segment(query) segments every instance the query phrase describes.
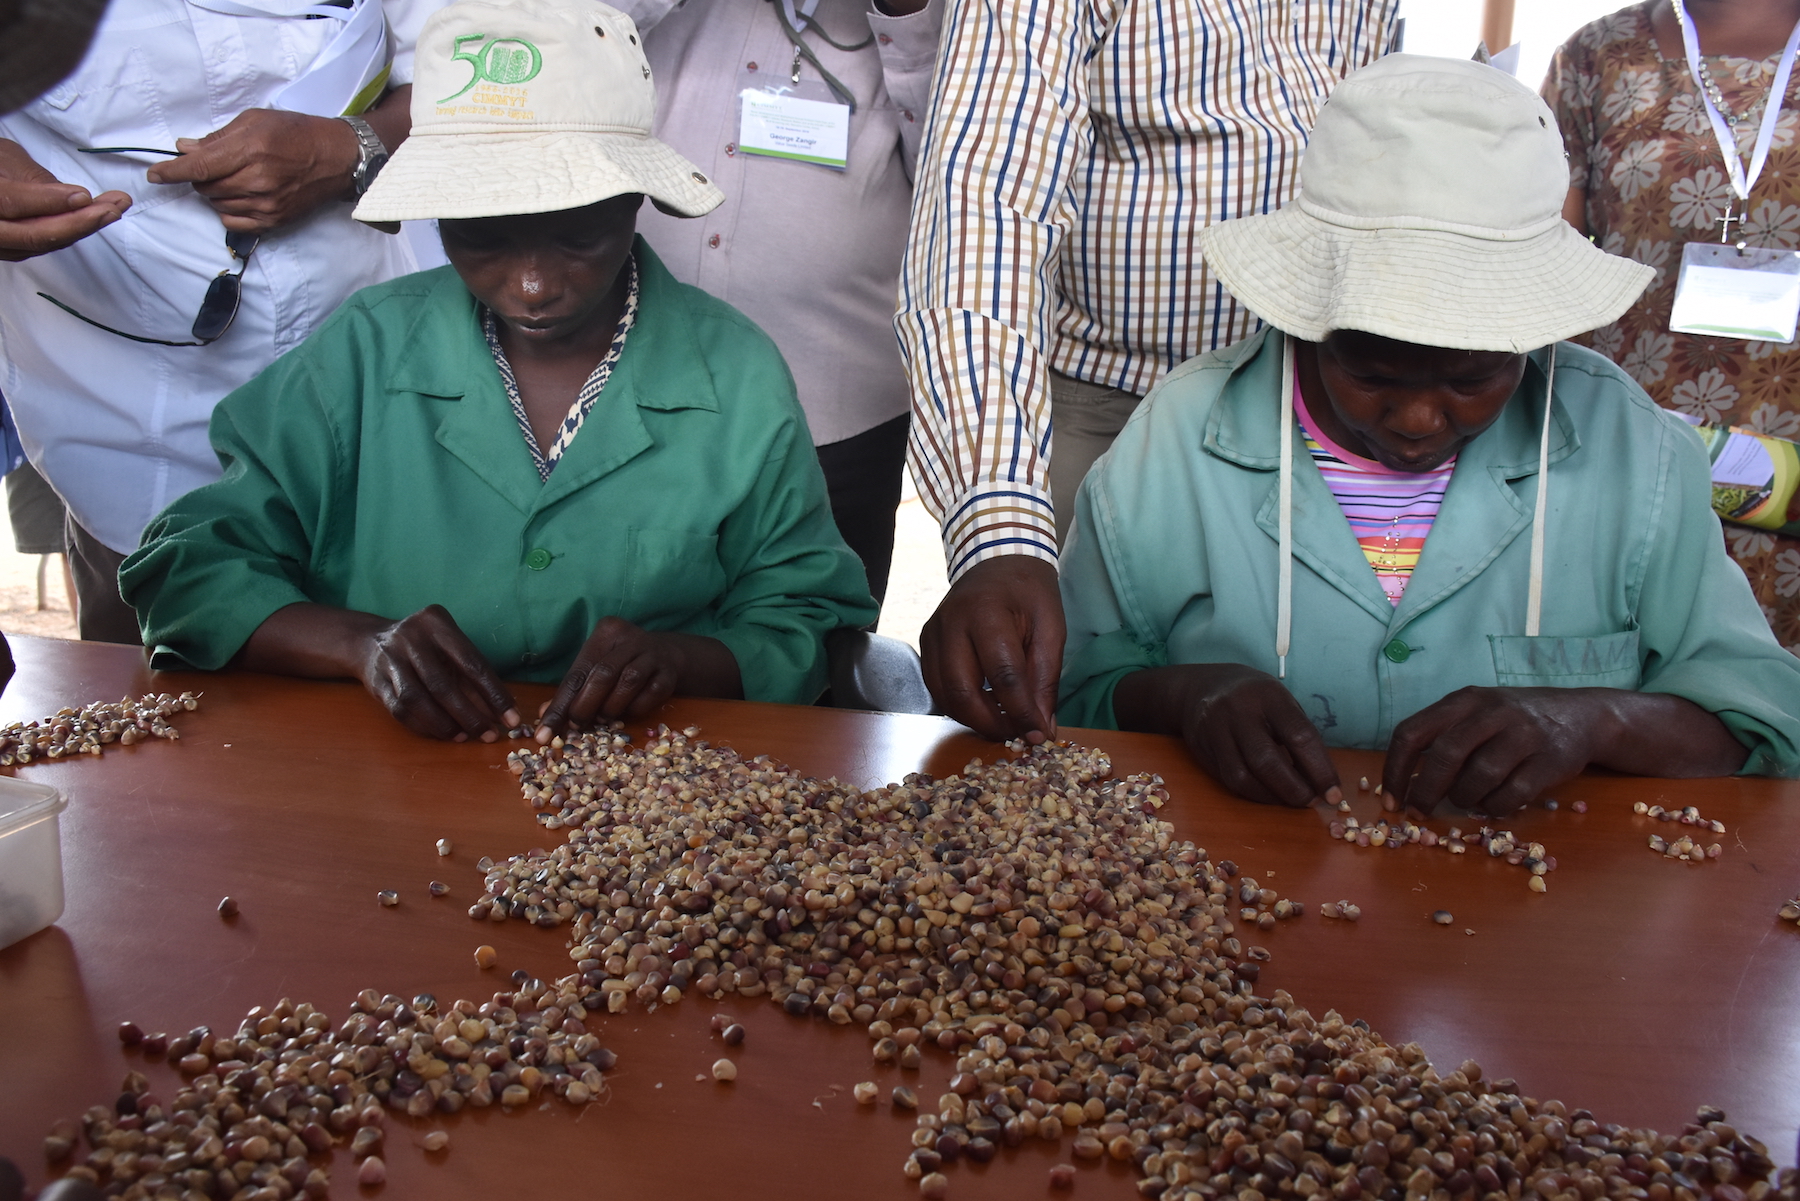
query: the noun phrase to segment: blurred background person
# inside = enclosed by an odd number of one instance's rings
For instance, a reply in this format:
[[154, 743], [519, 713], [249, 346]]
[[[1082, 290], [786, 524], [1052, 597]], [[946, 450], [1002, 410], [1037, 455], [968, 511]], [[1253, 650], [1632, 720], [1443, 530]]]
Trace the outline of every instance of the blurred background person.
[[[1785, 440], [1800, 439], [1800, 348], [1793, 343], [1672, 331], [1671, 315], [1687, 243], [1719, 243], [1722, 230], [1732, 244], [1786, 251], [1800, 250], [1800, 147], [1796, 147], [1796, 80], [1783, 67], [1800, 35], [1800, 0], [1685, 0], [1645, 0], [1590, 23], [1555, 54], [1542, 93], [1557, 117], [1569, 156], [1571, 181], [1564, 217], [1604, 249], [1656, 268], [1654, 283], [1620, 319], [1578, 339], [1619, 363], [1657, 402], [1709, 427], [1735, 427]], [[1775, 497], [1765, 527], [1726, 524], [1727, 550], [1745, 573], [1778, 639], [1789, 650], [1800, 650], [1800, 538], [1792, 537], [1787, 497]], [[1742, 508], [1741, 489], [1722, 482], [1715, 462], [1715, 507], [1728, 519]], [[1715, 111], [1738, 169], [1739, 188], [1712, 117]], [[1688, 19], [1696, 53], [1690, 63], [1681, 24]]]
[[31, 461], [68, 505], [67, 538], [82, 637], [136, 643], [136, 618], [119, 597], [116, 568], [152, 516], [176, 497], [220, 475], [206, 429], [215, 402], [302, 340], [354, 290], [415, 269], [407, 242], [351, 223], [349, 207], [407, 133], [413, 37], [438, 0], [114, 0], [75, 73], [0, 122], [0, 260], [0, 383]]
[[825, 477], [838, 530], [863, 563], [877, 602], [886, 595], [907, 444], [909, 397], [892, 323], [918, 152], [944, 0], [811, 0], [796, 7], [793, 0], [621, 0], [642, 33], [658, 91], [656, 134], [715, 180], [727, 198], [717, 210], [698, 220], [681, 220], [645, 207], [638, 227], [679, 281], [700, 287], [750, 316], [773, 338], [791, 368]]

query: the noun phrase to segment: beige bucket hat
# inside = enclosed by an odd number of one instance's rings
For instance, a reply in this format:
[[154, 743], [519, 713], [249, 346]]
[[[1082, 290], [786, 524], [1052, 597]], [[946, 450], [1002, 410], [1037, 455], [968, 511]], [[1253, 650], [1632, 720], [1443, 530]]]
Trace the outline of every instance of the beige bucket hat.
[[1319, 341], [1335, 329], [1359, 330], [1417, 344], [1469, 350], [1525, 352], [1598, 327], [1618, 318], [1650, 283], [1654, 269], [1598, 250], [1560, 216], [1570, 180], [1562, 140], [1552, 112], [1534, 92], [1502, 71], [1472, 62], [1395, 53], [1347, 76], [1324, 104], [1302, 159], [1300, 196], [1277, 212], [1219, 223], [1201, 232], [1202, 254], [1229, 291], [1269, 324], [1305, 341]]
[[644, 193], [665, 213], [698, 217], [720, 205], [724, 194], [694, 165], [651, 135], [655, 104], [653, 81], [635, 25], [624, 13], [592, 0], [457, 0], [428, 19], [418, 41], [410, 133], [352, 213], [360, 222], [381, 223], [423, 219], [458, 219], [557, 211], [589, 205], [621, 194]]

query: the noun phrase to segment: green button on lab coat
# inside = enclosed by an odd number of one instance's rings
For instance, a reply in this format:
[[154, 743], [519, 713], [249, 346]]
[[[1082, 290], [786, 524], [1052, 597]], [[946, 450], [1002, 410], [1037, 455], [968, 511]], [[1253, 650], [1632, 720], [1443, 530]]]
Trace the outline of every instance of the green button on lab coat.
[[824, 687], [822, 636], [834, 627], [864, 625], [876, 615], [861, 566], [835, 530], [815, 452], [785, 364], [769, 339], [732, 308], [674, 280], [639, 239], [640, 308], [621, 360], [547, 482], [540, 482], [479, 326], [475, 302], [451, 268], [409, 276], [357, 293], [318, 332], [218, 405], [209, 430], [224, 477], [177, 500], [152, 523], [119, 577], [158, 666], [221, 667], [277, 608], [305, 600], [397, 618], [442, 603], [503, 677], [556, 681], [600, 618], [615, 614], [651, 629], [712, 636], [733, 650], [748, 698], [807, 703]]
[[[1381, 749], [1403, 719], [1463, 686], [1600, 686], [1682, 695], [1717, 716], [1750, 750], [1746, 773], [1800, 774], [1800, 661], [1776, 644], [1740, 570], [1726, 558], [1719, 522], [1710, 509], [1710, 466], [1694, 432], [1654, 404], [1618, 367], [1583, 347], [1559, 346], [1551, 437], [1545, 589], [1540, 637], [1524, 637], [1531, 517], [1537, 489], [1545, 352], [1535, 352], [1520, 387], [1494, 424], [1463, 449], [1414, 574], [1398, 607], [1386, 598], [1343, 514], [1295, 432], [1293, 628], [1285, 684], [1332, 745]], [[1113, 686], [1131, 671], [1174, 663], [1235, 662], [1276, 673], [1280, 336], [1259, 335], [1179, 367], [1147, 398], [1083, 484], [1061, 568], [1068, 632], [1059, 719], [1068, 725], [1111, 727]]]

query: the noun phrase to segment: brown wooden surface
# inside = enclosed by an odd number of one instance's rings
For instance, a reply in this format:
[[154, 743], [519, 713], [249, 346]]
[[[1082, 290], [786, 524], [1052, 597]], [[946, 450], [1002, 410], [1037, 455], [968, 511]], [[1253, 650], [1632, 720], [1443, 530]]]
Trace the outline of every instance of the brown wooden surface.
[[[128, 693], [205, 689], [203, 709], [178, 718], [182, 741], [112, 749], [102, 758], [17, 769], [66, 792], [62, 839], [68, 906], [58, 925], [0, 953], [0, 1149], [42, 1184], [41, 1138], [51, 1121], [111, 1100], [130, 1066], [112, 1031], [125, 1018], [151, 1029], [232, 1028], [248, 1007], [291, 995], [340, 1019], [358, 989], [484, 1000], [519, 966], [547, 979], [567, 971], [565, 931], [472, 922], [464, 913], [483, 883], [473, 863], [547, 843], [501, 762], [510, 745], [441, 745], [407, 735], [356, 688], [242, 675], [153, 677], [126, 648], [17, 639], [18, 675], [0, 696], [0, 722]], [[1531, 1094], [1591, 1108], [1601, 1120], [1675, 1129], [1703, 1102], [1717, 1104], [1791, 1165], [1800, 1115], [1800, 932], [1773, 917], [1780, 901], [1800, 891], [1800, 784], [1587, 778], [1561, 792], [1561, 811], [1532, 810], [1508, 824], [1559, 858], [1547, 896], [1527, 892], [1524, 872], [1474, 854], [1355, 848], [1326, 838], [1324, 814], [1270, 810], [1222, 797], [1167, 739], [1093, 732], [1120, 771], [1156, 770], [1170, 781], [1177, 830], [1309, 907], [1309, 915], [1248, 939], [1274, 951], [1261, 991], [1285, 987], [1317, 1014], [1334, 1007], [1401, 1042], [1417, 1039], [1445, 1071], [1471, 1056]], [[860, 1079], [912, 1083], [924, 1099], [941, 1093], [949, 1063], [933, 1055], [918, 1077], [871, 1064], [862, 1031], [788, 1018], [763, 999], [729, 1004], [749, 1031], [734, 1086], [696, 1081], [723, 1049], [705, 1030], [714, 1005], [701, 1000], [599, 1020], [598, 1035], [621, 1056], [608, 1099], [578, 1114], [558, 1102], [516, 1114], [475, 1109], [424, 1124], [389, 1118], [387, 1194], [397, 1197], [583, 1196], [917, 1197], [901, 1172], [912, 1119], [854, 1105], [847, 1090]], [[676, 702], [664, 716], [752, 754], [769, 753], [807, 772], [873, 785], [921, 768], [943, 775], [997, 751], [942, 720], [720, 702]], [[1673, 827], [1630, 814], [1634, 799], [1697, 806], [1730, 826], [1720, 863], [1668, 863], [1644, 848], [1646, 835]], [[1067, 1141], [1004, 1152], [991, 1166], [951, 1168], [952, 1198], [1013, 1198], [1045, 1194], [1047, 1167], [1067, 1157]], [[1135, 1197], [1127, 1171], [1115, 1164], [1083, 1170], [1078, 1195]], [[1363, 906], [1359, 925], [1320, 919], [1316, 904], [1345, 897]], [[415, 1144], [440, 1121], [453, 1138], [447, 1155], [427, 1157]], [[500, 949], [500, 970], [477, 972], [470, 953], [482, 941]], [[1346, 777], [1377, 773], [1375, 754], [1343, 753]], [[175, 1073], [161, 1064], [147, 1069], [157, 1095], [172, 1097]], [[228, 926], [213, 911], [223, 894], [238, 898], [243, 915]], [[340, 1153], [335, 1196], [356, 1195]], [[381, 888], [400, 891], [397, 909], [376, 905]], [[433, 901], [424, 886], [438, 877], [452, 894]], [[1449, 928], [1428, 920], [1441, 907], [1456, 915]], [[440, 836], [456, 844], [448, 860], [434, 854]]]

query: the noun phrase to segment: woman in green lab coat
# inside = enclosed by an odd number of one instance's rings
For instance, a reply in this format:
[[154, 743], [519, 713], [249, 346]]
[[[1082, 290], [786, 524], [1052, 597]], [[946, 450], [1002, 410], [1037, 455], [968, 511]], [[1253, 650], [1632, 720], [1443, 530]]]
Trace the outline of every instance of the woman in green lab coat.
[[1253, 800], [1303, 805], [1341, 792], [1326, 746], [1386, 747], [1385, 789], [1423, 811], [1443, 802], [1504, 814], [1594, 765], [1654, 776], [1800, 772], [1800, 662], [1775, 644], [1742, 576], [1725, 557], [1700, 441], [1604, 358], [1558, 340], [1612, 320], [1644, 287], [1650, 270], [1598, 252], [1559, 218], [1566, 177], [1556, 125], [1538, 98], [1504, 74], [1479, 65], [1396, 54], [1347, 78], [1324, 107], [1303, 162], [1300, 199], [1277, 213], [1221, 224], [1203, 234], [1203, 249], [1223, 282], [1274, 329], [1181, 367], [1159, 386], [1084, 484], [1061, 572], [1069, 630], [1061, 709], [1063, 723], [1176, 732], [1223, 785]]
[[[536, 731], [546, 741], [568, 722], [644, 714], [674, 693], [810, 703], [824, 686], [823, 635], [875, 616], [860, 565], [838, 536], [793, 383], [774, 345], [734, 309], [672, 279], [633, 227], [646, 194], [667, 210], [697, 217], [720, 203], [718, 189], [650, 135], [650, 76], [627, 20], [604, 5], [536, 3], [450, 6], [432, 18], [421, 36], [413, 131], [355, 211], [370, 223], [437, 217], [451, 266], [359, 292], [308, 341], [220, 403], [210, 429], [224, 478], [175, 501], [151, 526], [119, 577], [158, 666], [227, 667], [360, 680], [406, 724], [431, 737], [491, 739], [522, 722], [503, 678], [561, 682]], [[432, 103], [466, 83], [471, 37], [530, 46], [537, 69], [505, 107]]]

